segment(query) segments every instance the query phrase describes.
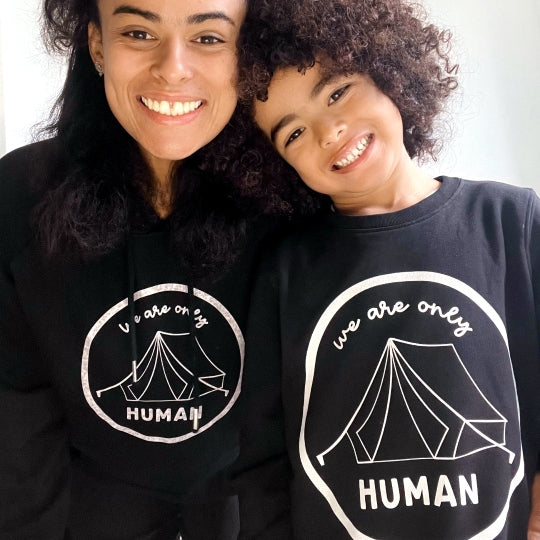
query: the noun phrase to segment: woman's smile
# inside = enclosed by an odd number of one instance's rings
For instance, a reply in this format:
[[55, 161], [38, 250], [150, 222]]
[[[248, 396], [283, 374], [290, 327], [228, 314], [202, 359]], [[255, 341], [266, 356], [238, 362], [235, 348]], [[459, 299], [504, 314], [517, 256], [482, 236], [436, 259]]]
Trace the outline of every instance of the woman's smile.
[[203, 100], [193, 101], [176, 101], [156, 100], [142, 96], [141, 97], [141, 102], [150, 110], [169, 117], [183, 116], [200, 108], [203, 103]]

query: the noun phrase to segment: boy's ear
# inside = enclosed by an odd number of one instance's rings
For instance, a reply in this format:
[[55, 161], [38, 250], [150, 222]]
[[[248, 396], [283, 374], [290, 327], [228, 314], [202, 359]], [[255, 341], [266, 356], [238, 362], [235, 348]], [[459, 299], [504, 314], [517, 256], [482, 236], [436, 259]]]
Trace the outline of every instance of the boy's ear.
[[103, 65], [103, 49], [102, 36], [101, 31], [95, 23], [90, 22], [88, 26], [88, 44], [91, 57], [93, 62], [95, 63], [97, 62]]

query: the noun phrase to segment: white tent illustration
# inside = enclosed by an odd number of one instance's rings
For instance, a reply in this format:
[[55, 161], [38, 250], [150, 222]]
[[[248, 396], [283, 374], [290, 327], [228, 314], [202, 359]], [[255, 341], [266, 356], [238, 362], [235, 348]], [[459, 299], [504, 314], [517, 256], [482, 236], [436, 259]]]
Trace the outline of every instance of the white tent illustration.
[[319, 463], [325, 466], [325, 457], [343, 441], [348, 441], [352, 447], [357, 463], [392, 462], [424, 459], [443, 460], [453, 460], [491, 448], [496, 447], [507, 453], [509, 462], [513, 461], [515, 454], [505, 447], [507, 421], [486, 398], [470, 375], [452, 344], [435, 345], [414, 343], [391, 338], [387, 342], [369, 385], [356, 410], [343, 431], [331, 446], [317, 456]]
[[[222, 392], [227, 396], [229, 391], [223, 388], [226, 374], [211, 360], [202, 347], [196, 336], [193, 338], [196, 346], [192, 349], [192, 339], [189, 333], [169, 333], [157, 331], [150, 345], [140, 361], [133, 362], [130, 374], [117, 384], [97, 391], [97, 396], [101, 397], [104, 393], [117, 388], [121, 388], [127, 401], [155, 402], [174, 401], [188, 401], [215, 392]], [[197, 375], [180, 358], [184, 357], [189, 358], [193, 354], [199, 356], [191, 363], [199, 365]], [[195, 396], [195, 385], [197, 378], [199, 382], [199, 395]]]

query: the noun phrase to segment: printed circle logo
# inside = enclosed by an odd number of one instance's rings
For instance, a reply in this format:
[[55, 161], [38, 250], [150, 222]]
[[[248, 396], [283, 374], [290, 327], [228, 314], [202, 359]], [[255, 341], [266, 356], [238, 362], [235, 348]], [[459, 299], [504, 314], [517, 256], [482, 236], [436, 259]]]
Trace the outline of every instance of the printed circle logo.
[[316, 325], [307, 350], [303, 413], [299, 443], [300, 459], [306, 473], [350, 538], [359, 539], [398, 538], [402, 539], [433, 538], [444, 540], [496, 538], [504, 526], [511, 495], [524, 476], [516, 390], [504, 323], [490, 304], [468, 285], [446, 275], [427, 272], [385, 274], [361, 282], [344, 291], [328, 306]]
[[128, 299], [123, 300], [108, 310], [94, 325], [87, 336], [83, 350], [81, 376], [83, 391], [87, 402], [99, 417], [115, 429], [151, 442], [176, 443], [186, 440], [208, 429], [228, 413], [240, 394], [244, 355], [244, 340], [240, 328], [230, 313], [218, 300], [195, 288], [190, 298], [187, 286], [173, 283], [160, 285], [137, 291], [133, 297], [134, 315], [131, 319]]

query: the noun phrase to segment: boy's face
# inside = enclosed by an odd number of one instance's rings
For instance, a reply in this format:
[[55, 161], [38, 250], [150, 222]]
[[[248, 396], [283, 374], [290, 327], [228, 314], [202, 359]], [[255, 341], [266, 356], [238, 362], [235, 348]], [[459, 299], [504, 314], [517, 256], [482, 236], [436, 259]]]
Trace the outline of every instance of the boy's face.
[[388, 196], [396, 187], [410, 162], [403, 143], [403, 129], [401, 115], [392, 101], [378, 89], [369, 76], [363, 74], [327, 76], [317, 64], [302, 74], [295, 68], [285, 68], [277, 71], [270, 85], [266, 102], [257, 101], [255, 105], [255, 120], [283, 158], [295, 169], [307, 185], [317, 192], [329, 195], [337, 209], [344, 213], [359, 213], [359, 209], [368, 207], [382, 197]]

